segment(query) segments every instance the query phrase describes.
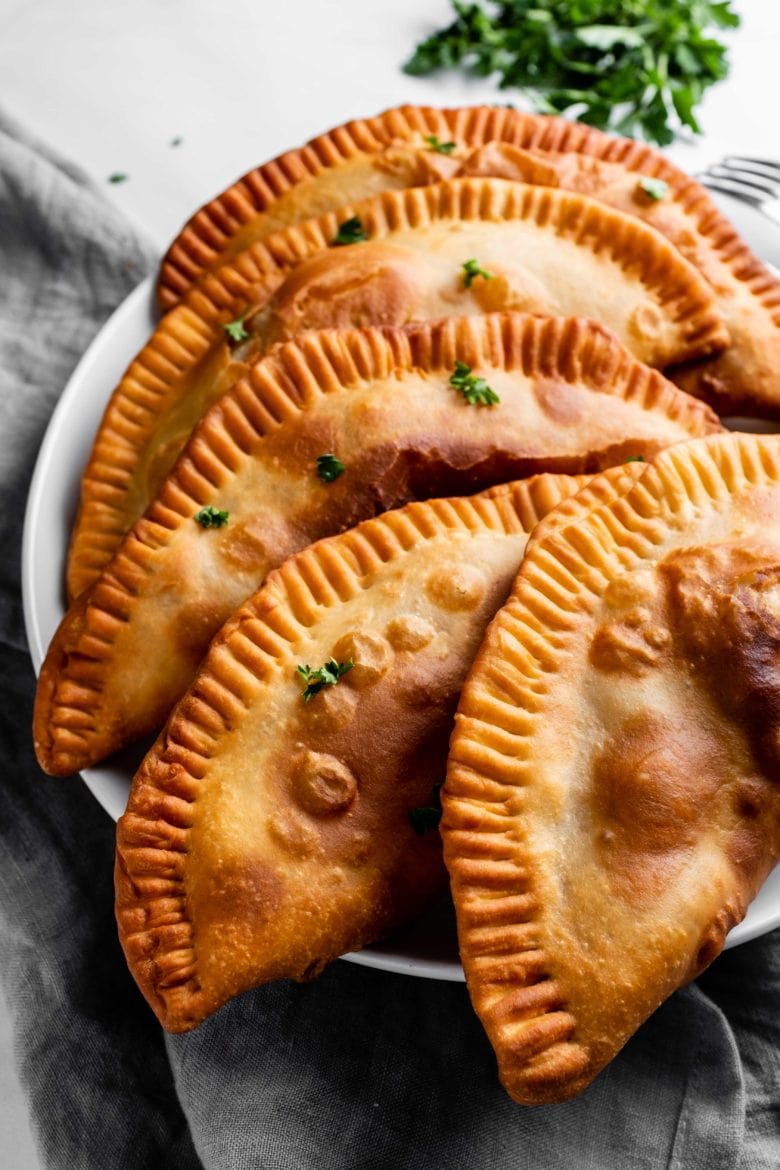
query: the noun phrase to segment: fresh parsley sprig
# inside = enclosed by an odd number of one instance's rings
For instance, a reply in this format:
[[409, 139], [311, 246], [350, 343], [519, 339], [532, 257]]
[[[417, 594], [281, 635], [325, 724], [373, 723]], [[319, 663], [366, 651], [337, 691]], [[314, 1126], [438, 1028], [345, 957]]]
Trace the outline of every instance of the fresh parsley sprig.
[[473, 374], [470, 366], [456, 359], [454, 370], [449, 380], [449, 385], [460, 391], [467, 403], [471, 405], [484, 406], [491, 406], [500, 402], [499, 396], [491, 388], [484, 379]]
[[546, 113], [565, 114], [600, 128], [644, 137], [661, 145], [669, 144], [680, 125], [701, 132], [694, 112], [707, 88], [728, 74], [727, 48], [708, 31], [736, 28], [740, 21], [729, 0], [485, 0], [485, 4], [451, 0], [456, 20], [419, 44], [403, 68], [414, 76], [460, 66], [481, 78], [496, 74], [500, 88], [522, 89], [536, 110]]
[[352, 669], [354, 664], [351, 659], [344, 663], [339, 663], [332, 657], [322, 667], [314, 669], [308, 665], [296, 665], [296, 671], [306, 684], [302, 694], [303, 701], [307, 703], [327, 685], [335, 685], [348, 671]]
[[479, 262], [475, 259], [470, 259], [463, 263], [462, 267], [464, 271], [464, 288], [469, 289], [476, 278], [480, 277], [486, 280], [491, 280], [493, 274], [480, 267]]
[[335, 246], [342, 246], [356, 243], [368, 240], [368, 235], [363, 226], [361, 219], [357, 216], [353, 216], [340, 225], [336, 234], [331, 242]]

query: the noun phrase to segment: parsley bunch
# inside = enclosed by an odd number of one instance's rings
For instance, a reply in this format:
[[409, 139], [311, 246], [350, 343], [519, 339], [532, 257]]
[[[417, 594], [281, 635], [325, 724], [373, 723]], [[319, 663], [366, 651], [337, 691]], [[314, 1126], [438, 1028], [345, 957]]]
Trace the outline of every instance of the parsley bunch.
[[706, 89], [728, 73], [725, 46], [707, 34], [708, 29], [735, 29], [740, 21], [729, 0], [487, 0], [488, 5], [451, 0], [456, 16], [452, 24], [421, 42], [403, 68], [410, 74], [421, 75], [461, 65], [476, 76], [498, 74], [500, 87], [522, 89], [540, 113], [565, 114], [597, 127], [627, 135], [640, 135], [663, 146], [671, 142], [680, 124], [700, 133], [694, 112]]

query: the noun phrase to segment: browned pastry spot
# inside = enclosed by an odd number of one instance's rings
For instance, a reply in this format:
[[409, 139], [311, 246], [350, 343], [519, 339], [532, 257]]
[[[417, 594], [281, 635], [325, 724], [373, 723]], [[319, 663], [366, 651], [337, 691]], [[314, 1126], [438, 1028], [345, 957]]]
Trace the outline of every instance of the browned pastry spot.
[[268, 829], [273, 839], [292, 857], [298, 859], [310, 858], [317, 852], [319, 844], [316, 828], [306, 821], [291, 808], [272, 813], [267, 822]]
[[488, 583], [485, 575], [478, 567], [468, 566], [460, 566], [453, 568], [449, 566], [445, 569], [435, 570], [428, 575], [424, 584], [425, 591], [430, 598], [443, 609], [453, 611], [475, 609], [484, 598]]
[[392, 619], [386, 629], [386, 637], [396, 651], [415, 653], [425, 647], [435, 635], [435, 628], [430, 622], [415, 613], [401, 615]]
[[600, 828], [597, 840], [601, 859], [621, 897], [642, 903], [648, 898], [657, 897], [675, 877], [712, 816], [712, 804], [725, 775], [731, 770], [716, 735], [696, 721], [648, 710], [629, 717], [606, 742], [593, 761], [593, 817]]
[[345, 679], [345, 683], [359, 690], [375, 685], [387, 672], [392, 667], [393, 657], [392, 647], [383, 636], [367, 631], [352, 631], [345, 635], [334, 645], [333, 655], [338, 662], [352, 662], [353, 666]]
[[293, 796], [305, 811], [315, 816], [343, 813], [353, 802], [358, 792], [358, 783], [353, 771], [334, 756], [326, 753], [308, 750], [295, 759], [292, 776]]

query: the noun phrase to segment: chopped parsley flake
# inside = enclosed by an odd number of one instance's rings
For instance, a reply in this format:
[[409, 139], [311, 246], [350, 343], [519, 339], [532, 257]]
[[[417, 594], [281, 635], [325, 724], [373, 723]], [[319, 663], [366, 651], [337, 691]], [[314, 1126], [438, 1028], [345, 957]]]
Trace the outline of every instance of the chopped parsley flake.
[[217, 509], [212, 504], [203, 508], [196, 514], [194, 518], [199, 525], [204, 528], [220, 528], [224, 526], [228, 523], [229, 511]]
[[480, 267], [479, 262], [475, 259], [468, 259], [462, 266], [464, 273], [464, 288], [469, 289], [476, 278], [481, 277], [486, 280], [490, 280], [493, 274]]
[[631, 455], [626, 458], [625, 463], [640, 462], [645, 462], [645, 459], [643, 455]]
[[326, 483], [332, 482], [344, 473], [345, 467], [344, 463], [332, 453], [327, 453], [317, 457], [316, 463], [317, 467], [317, 473], [321, 480]]
[[297, 665], [296, 671], [307, 684], [302, 692], [303, 701], [308, 703], [311, 699], [315, 695], [327, 685], [335, 685], [348, 671], [352, 669], [354, 664], [351, 659], [344, 663], [339, 663], [331, 657], [321, 668], [313, 669], [308, 665]]
[[337, 232], [332, 241], [333, 245], [338, 246], [347, 245], [365, 241], [369, 238], [365, 230], [359, 217], [353, 216], [340, 225]]
[[177, 147], [181, 145], [183, 141], [182, 137], [176, 136], [171, 140], [170, 145], [172, 147]]
[[249, 335], [244, 325], [244, 323], [247, 313], [244, 314], [232, 321], [224, 324], [222, 326], [231, 341], [237, 343], [247, 339]]
[[112, 184], [119, 184], [128, 180], [129, 176], [127, 173], [115, 172], [108, 176], [108, 182]]
[[456, 149], [456, 143], [453, 141], [443, 142], [435, 135], [427, 135], [425, 140], [431, 150], [442, 154], [449, 155]]
[[440, 794], [441, 784], [437, 784], [432, 787], [432, 802], [430, 806], [417, 807], [408, 809], [409, 818], [413, 831], [422, 837], [438, 827], [442, 814]]
[[471, 405], [490, 406], [500, 402], [499, 396], [494, 392], [483, 378], [473, 375], [469, 366], [462, 362], [456, 360], [455, 369], [449, 380], [449, 385], [460, 391], [467, 403]]
[[668, 183], [660, 179], [643, 176], [638, 179], [638, 187], [650, 197], [653, 201], [662, 201], [666, 196], [668, 192]]

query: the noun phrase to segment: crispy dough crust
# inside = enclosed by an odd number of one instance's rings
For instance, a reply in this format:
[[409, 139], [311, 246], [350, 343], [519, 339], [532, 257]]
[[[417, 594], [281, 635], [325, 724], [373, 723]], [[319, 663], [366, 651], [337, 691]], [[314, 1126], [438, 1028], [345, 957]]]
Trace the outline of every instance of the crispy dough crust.
[[[670, 353], [691, 356], [719, 350], [729, 341], [708, 285], [666, 240], [639, 221], [582, 196], [498, 180], [466, 179], [405, 191], [394, 191], [283, 231], [250, 248], [207, 278], [166, 316], [116, 388], [100, 426], [83, 479], [81, 502], [71, 543], [68, 570], [69, 596], [76, 597], [95, 577], [149, 499], [139, 478], [153, 460], [156, 474], [169, 470], [196, 420], [238, 373], [231, 363], [221, 326], [253, 307], [266, 305], [292, 269], [298, 269], [280, 291], [278, 311], [262, 322], [268, 340], [280, 339], [301, 329], [356, 322], [401, 325], [414, 318], [458, 315], [484, 307], [538, 309], [533, 288], [523, 290], [523, 303], [516, 305], [511, 280], [507, 287], [508, 304], [482, 300], [505, 286], [498, 279], [466, 290], [456, 286], [459, 264], [444, 263], [452, 288], [439, 289], [441, 262], [411, 248], [392, 244], [409, 228], [414, 236], [448, 219], [473, 224], [522, 222], [588, 258], [588, 288], [570, 286], [562, 273], [547, 274], [556, 287], [542, 289], [564, 313], [582, 312], [581, 303], [602, 295], [612, 323], [634, 354], [652, 365], [666, 365]], [[350, 248], [330, 248], [339, 225], [357, 213], [373, 242]], [[348, 271], [347, 289], [338, 285], [341, 271]], [[353, 285], [360, 304], [349, 301]], [[309, 258], [313, 270], [301, 265]]]
[[[593, 471], [633, 455], [649, 456], [670, 443], [721, 429], [709, 407], [677, 391], [662, 375], [636, 362], [607, 330], [590, 321], [508, 314], [454, 319], [397, 330], [322, 331], [285, 344], [253, 366], [248, 375], [211, 408], [146, 516], [136, 523], [97, 582], [76, 601], [61, 624], [41, 669], [34, 719], [35, 747], [44, 770], [65, 775], [91, 764], [135, 737], [156, 730], [191, 678], [212, 634], [274, 566], [308, 543], [410, 499], [457, 491], [467, 492], [536, 470]], [[502, 402], [491, 408], [468, 406], [447, 381], [458, 359], [500, 388]], [[345, 474], [326, 486], [315, 476], [316, 455], [334, 451], [346, 465]], [[191, 519], [206, 504], [230, 511], [225, 530], [204, 532]], [[149, 638], [154, 640], [155, 654], [145, 653]]]
[[[473, 497], [415, 503], [315, 545], [289, 560], [237, 611], [215, 640], [192, 686], [136, 775], [117, 834], [116, 903], [119, 934], [131, 971], [163, 1026], [172, 1031], [188, 1030], [237, 992], [276, 977], [308, 978], [341, 952], [364, 944], [418, 912], [446, 880], [436, 834], [416, 838], [408, 822], [408, 808], [431, 803], [431, 785], [441, 778], [456, 695], [485, 625], [507, 591], [530, 529], [555, 503], [582, 484], [576, 477], [542, 476]], [[325, 661], [332, 654], [355, 662], [340, 684], [303, 703], [295, 663]]]
[[[662, 231], [710, 279], [721, 295], [721, 303], [734, 343], [727, 353], [679, 372], [679, 385], [716, 405], [720, 413], [751, 413], [776, 418], [780, 403], [777, 369], [780, 364], [780, 283], [750, 250], [701, 186], [671, 164], [654, 148], [561, 119], [490, 107], [447, 109], [405, 106], [371, 119], [350, 122], [253, 170], [196, 213], [173, 243], [162, 264], [158, 294], [161, 307], [168, 310], [245, 235], [257, 217], [272, 212], [276, 203], [309, 178], [350, 165], [362, 156], [380, 155], [399, 143], [423, 147], [425, 135], [435, 134], [443, 141], [453, 139], [465, 150], [496, 144], [541, 152], [579, 154], [666, 181], [670, 188], [669, 200], [680, 215], [668, 216], [667, 207], [650, 199], [630, 210]], [[408, 185], [427, 181], [425, 168], [406, 163]], [[526, 170], [523, 181], [550, 182], [549, 174], [535, 178]], [[397, 181], [389, 164], [387, 185]], [[518, 177], [500, 168], [491, 172]], [[572, 175], [561, 182], [568, 187]]]
[[400, 143], [423, 146], [426, 135], [438, 135], [443, 142], [453, 139], [464, 146], [480, 146], [494, 140], [551, 150], [581, 150], [589, 140], [594, 148], [603, 135], [579, 123], [486, 107], [440, 110], [427, 107], [405, 106], [387, 111], [374, 118], [353, 120], [311, 140], [305, 147], [292, 150], [250, 171], [197, 211], [177, 236], [162, 261], [158, 286], [158, 301], [163, 312], [175, 306], [199, 279], [221, 263], [230, 241], [258, 216], [268, 212], [279, 199], [303, 182], [330, 169], [337, 168], [359, 156], [379, 154]]
[[604, 503], [603, 476], [564, 506], [569, 523], [543, 526], [530, 544], [510, 599], [491, 625], [462, 693], [443, 795], [442, 836], [456, 905], [461, 953], [472, 999], [497, 1053], [502, 1081], [514, 1099], [529, 1104], [564, 1100], [586, 1086], [658, 1004], [712, 961], [780, 853], [780, 795], [777, 790], [777, 652], [780, 630], [774, 608], [780, 561], [780, 438], [728, 434], [690, 442], [661, 452], [633, 486], [625, 481]]

